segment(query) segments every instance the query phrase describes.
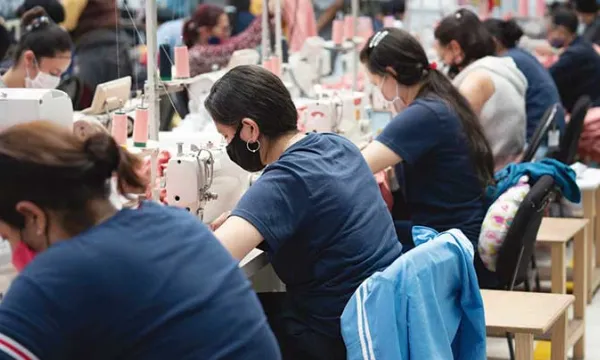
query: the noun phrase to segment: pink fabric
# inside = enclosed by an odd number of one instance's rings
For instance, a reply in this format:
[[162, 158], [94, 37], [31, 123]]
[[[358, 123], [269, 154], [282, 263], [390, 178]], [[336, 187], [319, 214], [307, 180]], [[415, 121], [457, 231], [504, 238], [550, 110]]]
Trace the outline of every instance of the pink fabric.
[[19, 242], [16, 246], [12, 246], [11, 242], [12, 252], [12, 263], [18, 272], [21, 272], [35, 257], [36, 253], [32, 250], [23, 242]]
[[584, 126], [579, 144], [579, 155], [588, 160], [599, 162], [600, 160], [600, 108], [596, 107], [589, 110], [584, 121]]
[[306, 39], [310, 37], [317, 36], [317, 30], [316, 19], [312, 2], [309, 0], [285, 0], [282, 16], [288, 30], [288, 40], [290, 51], [295, 52], [300, 51]]
[[387, 176], [385, 171], [382, 171], [374, 174], [376, 180], [378, 184], [383, 198], [390, 211], [392, 210], [394, 202], [393, 197], [388, 181]]
[[[323, 88], [328, 89], [334, 90], [351, 89], [352, 87], [352, 78], [351, 74], [347, 74], [342, 76], [341, 80], [339, 82], [330, 84], [322, 84]], [[363, 73], [359, 72], [357, 79], [357, 91], [362, 91], [364, 88], [364, 81], [365, 81]]]

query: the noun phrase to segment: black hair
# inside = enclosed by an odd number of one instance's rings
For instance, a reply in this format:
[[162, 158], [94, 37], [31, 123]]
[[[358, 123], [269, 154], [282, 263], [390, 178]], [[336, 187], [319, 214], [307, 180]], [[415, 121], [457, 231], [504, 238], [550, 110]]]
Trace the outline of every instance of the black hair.
[[21, 6], [17, 10], [17, 16], [21, 18], [26, 12], [36, 7], [37, 6], [41, 6], [45, 10], [49, 17], [54, 23], [58, 24], [62, 23], [65, 19], [65, 13], [64, 8], [60, 1], [56, 0], [25, 0]]
[[574, 1], [576, 10], [581, 13], [588, 14], [596, 14], [598, 11], [598, 3], [594, 0], [576, 0]]
[[425, 51], [417, 40], [407, 32], [399, 29], [386, 28], [372, 36], [360, 54], [360, 59], [370, 72], [382, 76], [394, 76], [385, 68], [390, 67], [396, 72], [395, 80], [400, 84], [407, 86], [422, 84], [416, 98], [435, 97], [442, 99], [457, 115], [461, 122], [469, 148], [473, 164], [483, 188], [494, 183], [494, 161], [491, 149], [478, 118], [467, 101], [445, 75], [430, 66]]
[[383, 2], [381, 5], [381, 10], [384, 16], [385, 15], [389, 15], [404, 14], [406, 9], [406, 4], [405, 0], [388, 0], [390, 1]]
[[484, 27], [489, 31], [491, 35], [507, 49], [511, 49], [517, 46], [517, 44], [521, 38], [524, 34], [522, 28], [512, 19], [507, 21], [498, 19], [488, 19], [483, 22]]
[[574, 10], [565, 8], [561, 8], [554, 13], [552, 17], [552, 24], [555, 26], [561, 26], [565, 28], [572, 34], [576, 34], [579, 26], [579, 22], [577, 14]]
[[270, 139], [275, 139], [281, 136], [297, 131], [297, 110], [289, 92], [279, 77], [259, 66], [253, 65], [244, 65], [233, 68], [214, 84], [205, 102], [205, 107], [215, 121], [223, 125], [238, 126], [244, 118], [250, 118], [256, 122], [262, 135]]
[[250, 11], [250, 0], [230, 0], [229, 3], [230, 5], [235, 7], [237, 12], [237, 13], [242, 12], [246, 12]]
[[50, 58], [55, 57], [58, 53], [70, 51], [73, 46], [71, 38], [67, 31], [53, 22], [48, 16], [43, 8], [38, 6], [26, 12], [21, 19], [22, 34], [17, 44], [13, 54], [13, 59], [15, 64], [19, 62], [21, 57], [25, 51], [30, 50], [34, 53], [38, 61], [42, 58], [46, 57]]
[[566, 2], [566, 3], [558, 1], [555, 1], [549, 5], [548, 8], [548, 13], [549, 15], [553, 15], [557, 11], [563, 9], [574, 9], [574, 5], [570, 2]]
[[494, 41], [492, 36], [483, 25], [478, 16], [474, 13], [466, 9], [460, 9], [443, 19], [435, 30], [434, 35], [440, 44], [446, 46], [453, 40], [459, 44], [464, 54], [464, 58], [462, 62], [459, 66], [465, 66], [478, 59], [488, 56], [495, 55], [496, 50]]
[[37, 121], [12, 126], [0, 133], [0, 167], [4, 174], [11, 174], [0, 178], [0, 219], [15, 228], [24, 228], [24, 217], [15, 210], [19, 201], [30, 201], [45, 210], [53, 211], [62, 218], [63, 226], [72, 236], [93, 225], [93, 219], [88, 204], [91, 199], [108, 199], [110, 192], [110, 181], [114, 173], [117, 175], [119, 192], [124, 195], [136, 191], [143, 192], [147, 183], [137, 174], [142, 161], [117, 144], [110, 134], [101, 131], [84, 140], [77, 137], [72, 130], [49, 122]]

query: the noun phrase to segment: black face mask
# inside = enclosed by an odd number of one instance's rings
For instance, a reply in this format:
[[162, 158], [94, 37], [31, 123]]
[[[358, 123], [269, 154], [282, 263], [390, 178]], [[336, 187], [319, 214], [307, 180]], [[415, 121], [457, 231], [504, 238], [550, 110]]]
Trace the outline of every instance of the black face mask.
[[241, 123], [233, 139], [226, 147], [229, 158], [235, 163], [248, 172], [257, 172], [261, 170], [265, 167], [261, 160], [259, 151], [260, 147], [260, 143], [258, 142], [250, 144], [243, 141], [240, 137], [240, 133], [243, 126]]

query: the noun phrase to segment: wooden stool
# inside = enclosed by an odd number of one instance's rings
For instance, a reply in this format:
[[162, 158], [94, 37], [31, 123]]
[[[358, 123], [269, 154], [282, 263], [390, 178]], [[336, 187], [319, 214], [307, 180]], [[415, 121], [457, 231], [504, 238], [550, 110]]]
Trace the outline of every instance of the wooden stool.
[[571, 295], [489, 290], [481, 290], [485, 312], [486, 329], [489, 336], [504, 336], [507, 332], [515, 335], [515, 354], [516, 360], [533, 360], [534, 352], [534, 336], [541, 336], [551, 331], [551, 350], [552, 360], [566, 360], [568, 345], [567, 330], [567, 311], [570, 305], [574, 302], [575, 298]]
[[588, 254], [588, 238], [586, 234], [589, 220], [585, 219], [563, 218], [543, 218], [537, 237], [537, 242], [551, 247], [552, 274], [551, 272], [552, 292], [558, 294], [566, 294], [567, 271], [566, 252], [566, 244], [574, 238], [573, 293], [575, 297], [574, 308], [574, 319], [569, 324], [567, 331], [568, 347], [574, 346], [574, 358], [585, 358], [585, 313], [588, 295], [587, 288], [587, 276], [589, 270], [587, 266]]
[[589, 220], [587, 234], [589, 250], [588, 253], [588, 304], [592, 302], [593, 295], [600, 285], [600, 238], [597, 233], [600, 226], [600, 218], [597, 214], [597, 208], [600, 204], [600, 193], [597, 182], [578, 181], [582, 195], [583, 218]]

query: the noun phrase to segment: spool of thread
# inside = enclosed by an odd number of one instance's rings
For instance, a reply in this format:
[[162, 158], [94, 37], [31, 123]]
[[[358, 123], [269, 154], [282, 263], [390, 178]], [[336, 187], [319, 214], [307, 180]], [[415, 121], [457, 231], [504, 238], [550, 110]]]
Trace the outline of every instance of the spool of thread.
[[386, 28], [393, 28], [395, 25], [395, 18], [392, 16], [385, 16], [383, 20], [383, 27]]
[[276, 76], [281, 77], [281, 59], [277, 56], [275, 55], [271, 57], [271, 70]]
[[273, 72], [273, 59], [272, 57], [268, 57], [263, 60], [263, 67], [267, 70]]
[[161, 44], [159, 47], [159, 69], [161, 80], [168, 81], [172, 79], [172, 65], [170, 60], [171, 48], [169, 44]]
[[133, 135], [133, 139], [134, 147], [146, 147], [148, 140], [148, 134], [149, 130], [148, 123], [148, 109], [143, 107], [138, 107], [136, 110], [134, 124]]
[[354, 38], [355, 32], [354, 30], [355, 20], [353, 16], [346, 16], [344, 19], [344, 38], [347, 40], [351, 40]]
[[358, 36], [362, 37], [366, 40], [372, 36], [374, 32], [373, 27], [372, 19], [370, 17], [366, 16], [361, 16], [358, 20]]
[[536, 5], [536, 13], [537, 17], [542, 18], [544, 17], [546, 9], [546, 1], [544, 0], [537, 0]]
[[332, 39], [334, 44], [337, 45], [341, 45], [344, 37], [344, 22], [343, 20], [335, 19], [332, 24]]
[[527, 0], [519, 0], [519, 15], [522, 17], [528, 17], [529, 13], [529, 1]]
[[190, 73], [189, 54], [187, 46], [177, 46], [174, 51], [175, 55], [175, 65], [176, 71], [175, 78], [190, 78]]
[[111, 134], [117, 143], [117, 144], [122, 146], [126, 145], [128, 132], [127, 127], [128, 119], [126, 113], [114, 113], [112, 117], [111, 130]]

